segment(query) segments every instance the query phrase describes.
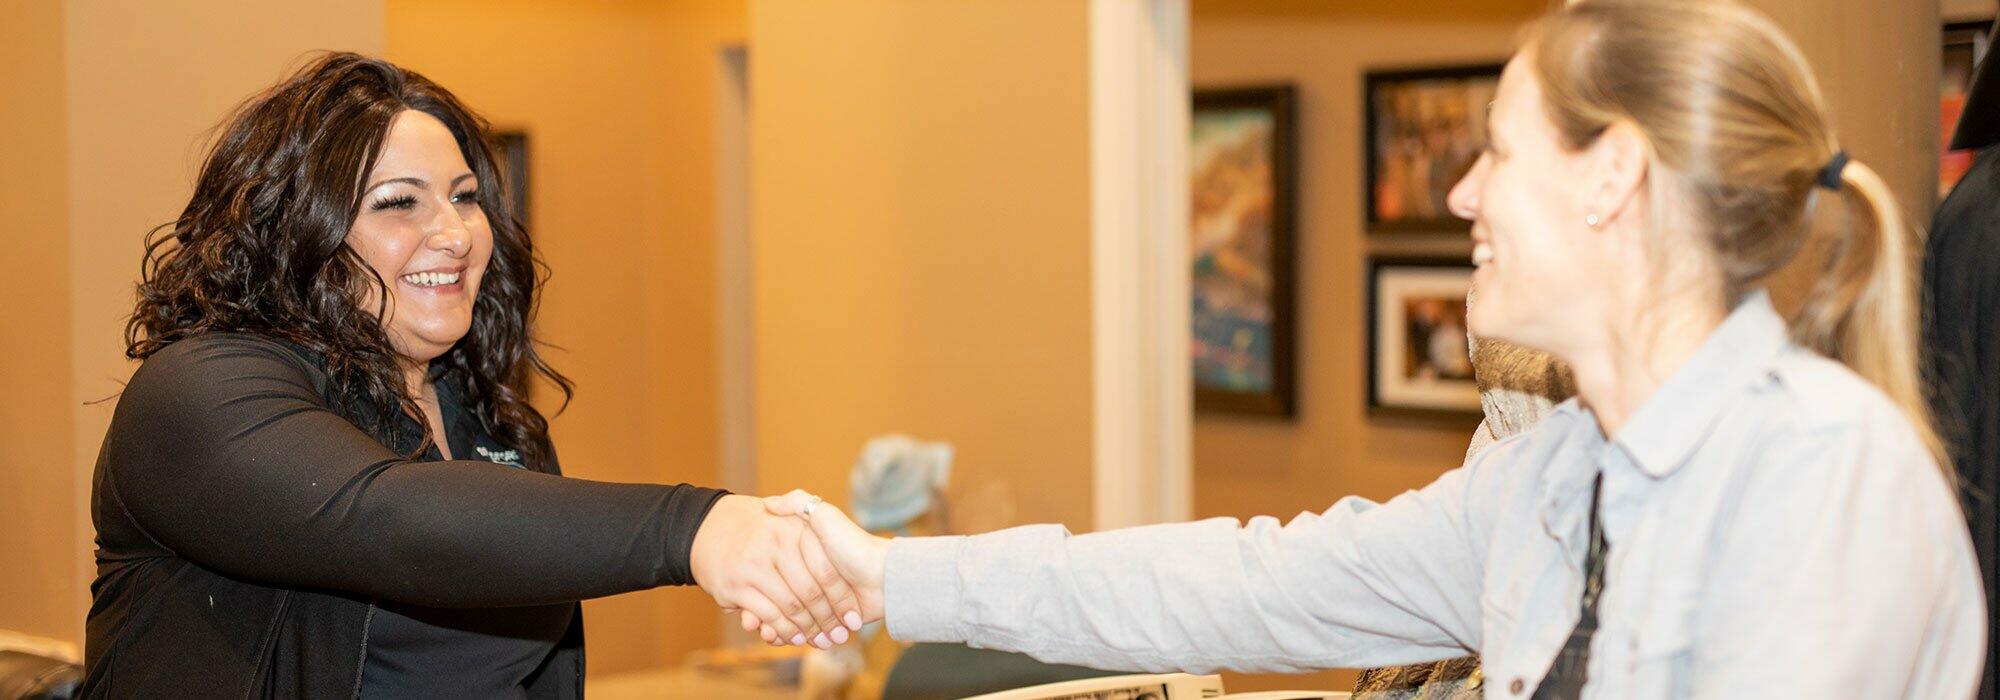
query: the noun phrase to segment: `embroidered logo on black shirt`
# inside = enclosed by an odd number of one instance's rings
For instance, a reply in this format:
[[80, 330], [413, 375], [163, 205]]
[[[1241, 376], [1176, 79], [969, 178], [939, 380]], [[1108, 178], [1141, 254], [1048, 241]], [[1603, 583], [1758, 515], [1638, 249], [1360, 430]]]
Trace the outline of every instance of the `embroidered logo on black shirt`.
[[483, 446], [474, 446], [474, 449], [484, 460], [517, 468], [524, 468], [518, 451], [513, 449], [499, 450], [490, 450]]

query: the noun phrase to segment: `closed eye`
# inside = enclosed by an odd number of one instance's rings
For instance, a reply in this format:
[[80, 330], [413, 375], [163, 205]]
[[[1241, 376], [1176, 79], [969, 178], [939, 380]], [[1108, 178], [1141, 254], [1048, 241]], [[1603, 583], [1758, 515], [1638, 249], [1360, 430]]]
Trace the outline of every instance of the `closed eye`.
[[375, 201], [370, 207], [370, 211], [380, 211], [392, 209], [403, 210], [413, 208], [417, 200], [414, 196], [407, 194]]

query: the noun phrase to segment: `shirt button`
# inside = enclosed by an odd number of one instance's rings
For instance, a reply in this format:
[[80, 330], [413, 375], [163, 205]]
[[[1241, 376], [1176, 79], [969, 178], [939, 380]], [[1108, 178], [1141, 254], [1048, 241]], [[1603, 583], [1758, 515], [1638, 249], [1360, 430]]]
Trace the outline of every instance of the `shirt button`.
[[1523, 694], [1525, 685], [1524, 680], [1520, 678], [1516, 678], [1511, 681], [1509, 685], [1509, 693], [1516, 695]]

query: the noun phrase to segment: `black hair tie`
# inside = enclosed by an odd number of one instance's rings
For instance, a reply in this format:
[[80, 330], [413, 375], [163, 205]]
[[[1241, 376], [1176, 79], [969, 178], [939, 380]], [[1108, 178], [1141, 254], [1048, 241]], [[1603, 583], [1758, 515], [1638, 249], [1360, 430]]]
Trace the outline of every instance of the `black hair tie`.
[[1842, 175], [1843, 171], [1850, 159], [1848, 154], [1844, 150], [1836, 152], [1829, 162], [1818, 172], [1816, 185], [1834, 191], [1841, 191], [1843, 182]]

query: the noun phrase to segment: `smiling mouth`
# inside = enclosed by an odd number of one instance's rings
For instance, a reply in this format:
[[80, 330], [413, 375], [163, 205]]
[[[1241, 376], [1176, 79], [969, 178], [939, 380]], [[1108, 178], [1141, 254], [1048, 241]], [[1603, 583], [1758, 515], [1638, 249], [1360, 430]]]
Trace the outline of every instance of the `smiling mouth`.
[[421, 288], [431, 288], [455, 285], [460, 281], [463, 272], [422, 272], [405, 275], [399, 278], [402, 282]]

